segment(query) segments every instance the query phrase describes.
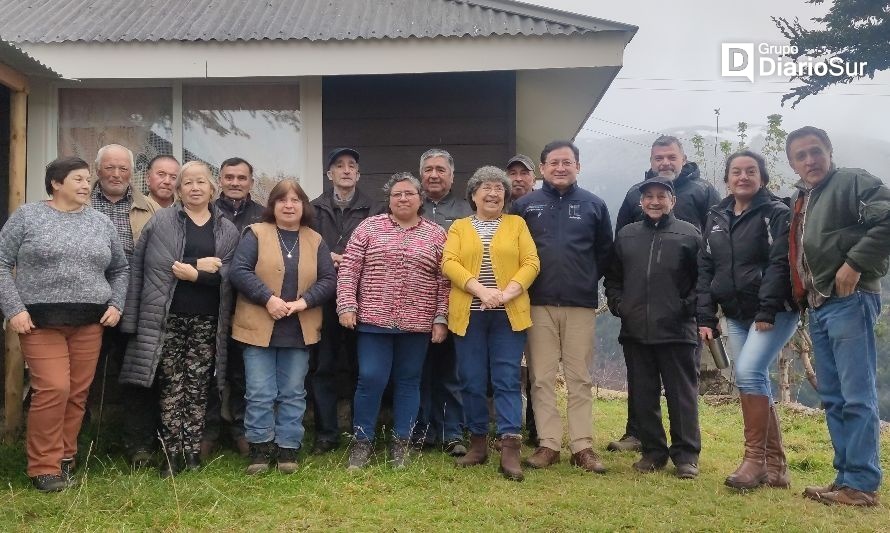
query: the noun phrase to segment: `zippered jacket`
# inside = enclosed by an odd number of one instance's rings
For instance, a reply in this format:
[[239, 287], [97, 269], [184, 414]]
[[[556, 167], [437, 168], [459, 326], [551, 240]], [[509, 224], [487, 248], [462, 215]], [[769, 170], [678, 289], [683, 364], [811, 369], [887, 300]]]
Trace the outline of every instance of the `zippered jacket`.
[[664, 215], [657, 224], [647, 217], [644, 221], [629, 224], [620, 230], [616, 238], [612, 262], [606, 274], [605, 287], [610, 312], [621, 319], [619, 343], [658, 344], [678, 343], [698, 345], [696, 317], [696, 284], [698, 272], [697, 261], [700, 249], [701, 237], [696, 227], [671, 215]]
[[331, 252], [342, 255], [353, 232], [360, 222], [370, 215], [372, 204], [371, 200], [359, 190], [355, 191], [353, 197], [345, 209], [341, 210], [334, 206], [333, 189], [322, 194], [311, 202], [316, 211], [313, 229], [318, 232]]

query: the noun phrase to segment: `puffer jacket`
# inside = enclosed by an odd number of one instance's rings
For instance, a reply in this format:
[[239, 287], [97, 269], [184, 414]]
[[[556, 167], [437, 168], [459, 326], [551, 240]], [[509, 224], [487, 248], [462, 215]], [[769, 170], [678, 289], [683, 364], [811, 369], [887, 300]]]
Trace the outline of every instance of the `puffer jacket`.
[[691, 224], [666, 214], [657, 224], [647, 217], [642, 221], [625, 226], [616, 237], [612, 262], [606, 273], [604, 286], [609, 307], [612, 313], [621, 319], [619, 343], [660, 344], [676, 343], [698, 345], [698, 339], [695, 315], [696, 299], [697, 262], [701, 240], [699, 231]]
[[[122, 332], [132, 334], [125, 355], [119, 379], [121, 383], [150, 387], [154, 380], [164, 342], [166, 321], [178, 279], [174, 275], [171, 268], [174, 261], [182, 261], [185, 243], [186, 214], [180, 201], [172, 206], [158, 211], [145, 227], [136, 245], [130, 267], [131, 275], [125, 308], [120, 327]], [[214, 221], [216, 256], [222, 259], [220, 293], [220, 303], [216, 339], [216, 378], [220, 388], [224, 386], [227, 342], [232, 312], [232, 297], [227, 272], [240, 236], [235, 227], [212, 203], [210, 208]]]
[[[680, 174], [673, 182], [676, 200], [672, 213], [675, 218], [688, 222], [703, 232], [710, 207], [720, 202], [720, 197], [713, 185], [700, 177], [699, 169], [696, 163], [687, 162], [681, 170]], [[615, 229], [616, 233], [627, 224], [644, 220], [644, 215], [640, 203], [641, 195], [639, 188], [640, 184], [658, 175], [650, 169], [644, 175], [644, 181], [633, 185], [629, 190], [618, 212]]]
[[780, 199], [763, 187], [753, 198], [750, 206], [738, 217], [731, 216], [735, 203], [734, 197], [729, 196], [711, 209], [703, 238], [702, 251], [699, 258], [698, 299], [697, 317], [700, 326], [716, 328], [718, 322], [716, 314], [718, 303], [727, 318], [773, 323], [778, 312], [795, 310], [797, 306], [792, 302], [788, 256], [790, 208]]

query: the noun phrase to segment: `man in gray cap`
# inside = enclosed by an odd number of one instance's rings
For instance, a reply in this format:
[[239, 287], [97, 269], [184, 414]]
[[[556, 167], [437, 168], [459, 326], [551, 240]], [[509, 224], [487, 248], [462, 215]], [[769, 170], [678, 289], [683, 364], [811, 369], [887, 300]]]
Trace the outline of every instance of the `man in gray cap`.
[[511, 181], [511, 199], [515, 201], [533, 190], [536, 177], [534, 171], [535, 165], [531, 158], [522, 154], [517, 154], [507, 161], [506, 170], [508, 176]]

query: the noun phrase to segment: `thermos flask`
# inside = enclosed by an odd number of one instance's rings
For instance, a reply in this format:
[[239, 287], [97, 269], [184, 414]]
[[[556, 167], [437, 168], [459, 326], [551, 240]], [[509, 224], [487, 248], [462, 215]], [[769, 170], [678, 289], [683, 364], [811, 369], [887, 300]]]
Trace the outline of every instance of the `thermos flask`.
[[729, 361], [724, 344], [721, 337], [717, 336], [709, 340], [708, 343], [709, 349], [714, 359], [715, 364], [718, 369], [726, 369], [729, 365]]

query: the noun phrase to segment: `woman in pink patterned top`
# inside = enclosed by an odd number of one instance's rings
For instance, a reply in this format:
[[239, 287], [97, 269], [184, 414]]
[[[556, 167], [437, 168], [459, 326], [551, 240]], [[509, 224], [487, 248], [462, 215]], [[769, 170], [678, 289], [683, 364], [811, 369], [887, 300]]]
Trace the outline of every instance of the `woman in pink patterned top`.
[[349, 460], [349, 469], [362, 468], [368, 463], [383, 391], [393, 377], [393, 431], [390, 456], [395, 468], [407, 465], [410, 437], [419, 406], [419, 389], [422, 369], [429, 341], [440, 344], [447, 335], [447, 305], [450, 286], [440, 269], [446, 234], [440, 226], [422, 217], [423, 193], [420, 182], [409, 173], [400, 173], [393, 176], [383, 189], [389, 198], [388, 213], [367, 218], [356, 228], [347, 246], [338, 272], [337, 311], [341, 325], [358, 331], [357, 345], [359, 372], [353, 413], [354, 440]]

